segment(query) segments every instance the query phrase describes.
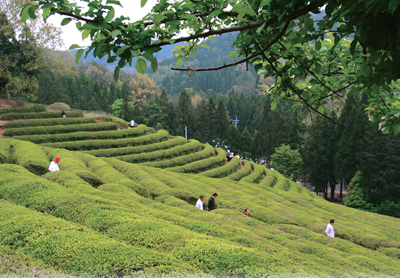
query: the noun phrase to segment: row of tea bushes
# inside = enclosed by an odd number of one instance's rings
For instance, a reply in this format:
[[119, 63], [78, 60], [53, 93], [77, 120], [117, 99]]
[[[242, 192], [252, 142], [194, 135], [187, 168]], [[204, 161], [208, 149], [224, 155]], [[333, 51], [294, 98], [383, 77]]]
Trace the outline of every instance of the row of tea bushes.
[[273, 187], [275, 184], [277, 180], [277, 176], [276, 174], [277, 172], [273, 170], [266, 168], [265, 171], [266, 176], [260, 183], [261, 185], [269, 187]]
[[51, 157], [47, 155], [45, 151], [41, 147], [30, 142], [17, 140], [9, 140], [10, 147], [9, 152], [8, 163], [11, 163], [20, 165], [29, 171], [37, 175], [42, 175], [48, 172], [48, 168], [50, 163]]
[[105, 117], [100, 117], [100, 119], [102, 119], [108, 122], [112, 122], [117, 123], [119, 127], [124, 128], [125, 128], [125, 129], [129, 127], [129, 123], [124, 120], [114, 116], [107, 116]]
[[[26, 119], [33, 119], [54, 118], [62, 118], [62, 116], [61, 112], [57, 111], [50, 111], [46, 112], [40, 112], [20, 113], [10, 113], [1, 115], [1, 120], [7, 120]], [[71, 110], [69, 111], [65, 111], [67, 118], [71, 118], [82, 117], [84, 116], [82, 111], [75, 110]]]
[[141, 165], [159, 168], [164, 168], [173, 167], [177, 166], [184, 165], [191, 162], [207, 158], [213, 156], [215, 156], [215, 150], [212, 146], [208, 145], [203, 145], [204, 149], [200, 151], [186, 155], [163, 161], [150, 162], [146, 162]]
[[[6, 129], [3, 136], [11, 136], [32, 135], [55, 134], [69, 133], [86, 131], [89, 132], [103, 131], [112, 130], [118, 130], [118, 127], [116, 123], [104, 122], [102, 123], [75, 124], [65, 125], [56, 125], [51, 127], [45, 126], [26, 127], [18, 128]], [[43, 142], [42, 140], [38, 142]]]
[[[90, 140], [79, 141], [61, 142], [40, 144], [44, 146], [55, 148], [62, 148], [74, 151], [91, 150], [109, 148], [114, 148], [150, 144], [161, 141], [169, 139], [169, 133], [164, 130], [159, 130], [157, 133], [153, 134], [142, 135], [137, 137], [128, 138], [124, 139], [104, 140], [96, 139], [98, 140], [91, 140], [95, 138], [90, 138]], [[125, 130], [114, 131], [117, 132], [124, 132], [125, 135], [130, 133], [133, 129], [129, 129]], [[146, 132], [145, 127], [142, 131]], [[133, 134], [137, 136], [141, 134]], [[118, 133], [114, 135], [119, 135]]]
[[113, 157], [132, 154], [137, 154], [156, 151], [157, 150], [168, 149], [180, 145], [187, 143], [187, 140], [183, 137], [179, 136], [175, 136], [171, 139], [167, 140], [156, 143], [134, 147], [126, 147], [114, 148], [102, 149], [87, 151], [82, 151], [85, 153], [98, 157]]
[[179, 270], [183, 272], [194, 271], [193, 267], [176, 259], [171, 255], [152, 250], [132, 246], [114, 239], [81, 225], [53, 217], [12, 204], [0, 199], [1, 220], [0, 231], [0, 241], [1, 245], [17, 247], [20, 252], [30, 254], [45, 264], [65, 273], [76, 274], [90, 273], [95, 276], [103, 275], [112, 276], [121, 275], [121, 273], [133, 275], [138, 272], [144, 271], [155, 274], [170, 273]]
[[232, 180], [237, 181], [238, 181], [242, 179], [244, 177], [250, 175], [254, 167], [252, 162], [245, 160], [243, 160], [242, 163], [243, 167], [234, 173], [231, 174], [226, 177], [230, 179]]
[[[108, 140], [113, 139], [126, 138], [141, 135], [146, 133], [148, 129], [147, 127], [143, 125], [135, 129], [118, 130], [106, 131], [100, 131], [94, 132], [86, 131], [57, 134], [33, 135], [17, 136], [13, 138], [17, 139], [29, 141], [38, 144], [51, 143], [71, 141], [93, 140], [108, 139]], [[112, 126], [115, 130], [117, 127], [115, 123], [102, 123], [105, 125], [96, 125], [107, 127]]]
[[173, 167], [168, 169], [170, 171], [184, 173], [197, 173], [206, 171], [225, 164], [226, 162], [226, 153], [223, 149], [217, 148], [219, 149], [215, 149], [217, 155], [213, 157], [210, 157], [200, 160], [185, 164], [185, 165]]
[[199, 174], [201, 175], [214, 178], [220, 178], [225, 177], [233, 173], [234, 172], [240, 167], [241, 163], [239, 158], [238, 157], [234, 157], [230, 162], [220, 167], [215, 168], [201, 173]]
[[2, 138], [0, 136], [0, 164], [7, 163], [8, 163], [9, 154], [10, 150], [10, 141]]
[[253, 163], [255, 164], [253, 164], [254, 171], [249, 175], [241, 179], [241, 181], [253, 183], [257, 183], [261, 180], [263, 179], [266, 174], [266, 167], [262, 165]]
[[4, 108], [0, 110], [0, 115], [14, 113], [23, 113], [38, 112], [42, 112], [46, 111], [46, 107], [44, 105], [38, 104], [36, 104], [32, 106], [19, 107], [17, 108]]
[[5, 126], [6, 129], [17, 128], [29, 127], [38, 126], [47, 126], [64, 125], [83, 124], [96, 123], [96, 120], [93, 118], [53, 118], [51, 119], [47, 119], [29, 120], [25, 120], [11, 121], [6, 123]]
[[179, 145], [168, 149], [158, 150], [151, 152], [142, 153], [129, 155], [117, 156], [114, 158], [124, 161], [132, 163], [141, 163], [147, 161], [152, 161], [161, 160], [178, 157], [184, 155], [199, 151], [203, 149], [202, 145], [199, 141], [195, 140], [190, 140], [185, 144]]

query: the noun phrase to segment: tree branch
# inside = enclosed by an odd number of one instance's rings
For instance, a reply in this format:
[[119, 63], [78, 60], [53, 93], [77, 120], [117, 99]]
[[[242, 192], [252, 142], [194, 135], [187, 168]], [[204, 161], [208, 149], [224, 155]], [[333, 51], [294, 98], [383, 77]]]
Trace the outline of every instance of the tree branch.
[[211, 71], [229, 67], [237, 65], [248, 61], [264, 52], [274, 44], [283, 36], [287, 29], [290, 23], [290, 21], [286, 21], [285, 25], [278, 35], [265, 47], [259, 51], [243, 59], [229, 64], [225, 64], [221, 66], [208, 68], [202, 68], [192, 69], [188, 67], [189, 68], [177, 68], [171, 67], [171, 70], [182, 71], [194, 72], [201, 71]]

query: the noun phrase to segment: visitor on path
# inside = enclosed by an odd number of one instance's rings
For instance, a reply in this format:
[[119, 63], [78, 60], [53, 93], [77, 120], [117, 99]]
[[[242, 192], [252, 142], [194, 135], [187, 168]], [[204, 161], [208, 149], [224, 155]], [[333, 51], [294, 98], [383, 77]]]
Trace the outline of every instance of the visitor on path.
[[335, 231], [333, 227], [335, 220], [333, 219], [331, 219], [329, 224], [327, 226], [325, 232], [328, 237], [333, 237], [334, 239], [335, 235]]
[[249, 209], [246, 208], [244, 211], [244, 214], [247, 215], [249, 214]]
[[63, 118], [66, 118], [66, 114], [62, 109], [62, 113], [61, 113]]
[[197, 201], [196, 203], [196, 207], [200, 209], [201, 210], [203, 210], [203, 201], [205, 197], [204, 195], [201, 195]]
[[218, 193], [214, 193], [209, 199], [207, 209], [209, 211], [216, 209], [216, 207], [215, 200], [218, 195], [216, 194]]
[[228, 150], [226, 154], [226, 158], [229, 163], [230, 151], [230, 150]]
[[133, 127], [135, 126], [135, 121], [133, 120], [130, 121], [130, 126]]
[[51, 162], [49, 168], [47, 169], [51, 172], [59, 171], [60, 170], [58, 164], [60, 160], [60, 158], [59, 157], [55, 157], [54, 161]]

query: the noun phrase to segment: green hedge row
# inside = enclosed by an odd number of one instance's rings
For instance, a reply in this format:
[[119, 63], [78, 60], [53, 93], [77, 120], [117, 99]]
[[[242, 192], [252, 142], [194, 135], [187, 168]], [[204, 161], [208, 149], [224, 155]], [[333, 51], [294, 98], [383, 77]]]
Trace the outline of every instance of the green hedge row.
[[176, 136], [172, 138], [172, 139], [146, 145], [134, 147], [124, 147], [116, 148], [102, 149], [87, 151], [82, 151], [85, 153], [98, 157], [112, 157], [131, 154], [137, 154], [155, 151], [157, 150], [168, 149], [180, 145], [187, 143], [186, 139], [180, 136]]
[[0, 137], [0, 164], [8, 163], [10, 148], [10, 141]]
[[[76, 132], [61, 134], [35, 135], [16, 136], [13, 138], [17, 139], [29, 141], [38, 144], [51, 143], [71, 141], [97, 140], [104, 139], [113, 139], [126, 138], [134, 136], [141, 135], [146, 133], [148, 129], [145, 125], [139, 127], [134, 129], [120, 130], [107, 131], [89, 132], [81, 131], [83, 132]], [[115, 123], [105, 123], [104, 127], [105, 126], [111, 126], [116, 127]]]
[[[136, 137], [123, 139], [105, 140], [96, 140], [74, 141], [69, 142], [47, 143], [40, 145], [55, 148], [64, 148], [73, 151], [89, 150], [109, 148], [113, 148], [131, 146], [135, 146], [149, 144], [160, 141], [165, 140], [169, 137], [169, 133], [164, 130], [159, 130], [157, 133], [153, 134], [144, 135]], [[129, 134], [133, 129], [129, 129], [117, 131], [125, 134]]]
[[108, 122], [113, 122], [119, 124], [117, 125], [123, 128], [127, 128], [129, 127], [129, 123], [124, 120], [114, 116], [107, 116], [105, 117], [101, 117], [99, 118], [103, 119]]
[[241, 163], [239, 158], [235, 156], [231, 161], [220, 167], [215, 168], [201, 173], [199, 174], [201, 175], [214, 178], [220, 178], [225, 177], [234, 172], [240, 167]]
[[96, 123], [96, 120], [93, 118], [55, 118], [53, 119], [49, 119], [27, 120], [23, 120], [11, 121], [6, 123], [5, 126], [6, 129], [13, 128], [31, 127], [36, 126], [45, 126], [64, 125], [81, 124]]
[[128, 155], [118, 156], [114, 157], [120, 160], [132, 163], [141, 163], [147, 161], [152, 161], [161, 160], [178, 157], [184, 155], [202, 150], [203, 148], [202, 144], [196, 140], [190, 140], [186, 144], [180, 145], [167, 149], [144, 153]]
[[253, 166], [252, 162], [245, 160], [243, 160], [242, 163], [243, 167], [236, 172], [229, 175], [226, 177], [228, 178], [235, 181], [238, 181], [244, 177], [250, 175], [253, 168]]
[[178, 172], [183, 173], [197, 173], [209, 170], [214, 168], [220, 166], [224, 165], [226, 162], [226, 152], [222, 149], [219, 148], [214, 150], [217, 152], [217, 156], [211, 157], [193, 162], [186, 164], [186, 165], [169, 168], [168, 171]]
[[204, 149], [198, 152], [178, 157], [168, 160], [164, 161], [148, 162], [142, 163], [141, 165], [159, 168], [165, 168], [178, 166], [187, 164], [188, 163], [198, 160], [210, 157], [215, 155], [215, 150], [212, 146], [208, 145], [205, 145]]
[[[62, 116], [61, 112], [57, 111], [51, 111], [47, 112], [41, 112], [21, 113], [11, 113], [2, 115], [1, 118], [3, 120], [27, 119], [31, 119], [52, 118], [62, 118]], [[82, 117], [84, 116], [82, 111], [75, 110], [71, 110], [69, 111], [65, 111], [67, 118], [73, 118]]]
[[273, 170], [267, 168], [265, 169], [266, 177], [260, 182], [260, 186], [261, 185], [269, 187], [274, 187], [277, 181], [277, 176], [276, 174], [277, 172]]
[[46, 264], [60, 271], [71, 274], [80, 275], [87, 273], [94, 276], [104, 276], [139, 275], [143, 271], [156, 274], [168, 273], [180, 270], [183, 272], [195, 270], [187, 264], [174, 258], [173, 256], [153, 250], [137, 247], [118, 241], [84, 226], [53, 217], [12, 204], [0, 199], [0, 208], [2, 212], [0, 216], [1, 223], [0, 228], [0, 244], [16, 248], [21, 252], [27, 253]]
[[241, 179], [240, 181], [253, 183], [257, 183], [261, 180], [263, 179], [266, 174], [266, 167], [262, 165], [253, 163], [254, 169], [254, 171], [249, 175]]
[[4, 108], [0, 110], [0, 115], [14, 113], [22, 113], [37, 112], [41, 112], [46, 111], [46, 107], [44, 105], [38, 104], [34, 104], [36, 105], [23, 107], [13, 108]]
[[20, 165], [29, 171], [37, 175], [41, 175], [47, 173], [50, 162], [52, 158], [46, 154], [46, 153], [41, 147], [30, 142], [23, 141], [17, 140], [10, 140], [10, 152], [8, 160], [10, 164], [11, 163]]
[[28, 127], [18, 128], [6, 129], [3, 136], [11, 136], [32, 135], [55, 134], [78, 132], [86, 131], [89, 132], [113, 130], [118, 130], [118, 126], [116, 123], [105, 122], [101, 123], [76, 124], [66, 125], [57, 125], [49, 127], [45, 126]]
[[106, 161], [102, 159], [96, 157], [81, 153], [77, 153], [77, 156], [84, 161], [90, 170], [99, 177], [106, 183], [111, 184], [113, 183], [122, 185], [127, 187], [131, 189], [139, 195], [148, 198], [150, 195], [147, 189], [143, 187], [139, 184], [131, 180], [123, 174], [122, 174]]

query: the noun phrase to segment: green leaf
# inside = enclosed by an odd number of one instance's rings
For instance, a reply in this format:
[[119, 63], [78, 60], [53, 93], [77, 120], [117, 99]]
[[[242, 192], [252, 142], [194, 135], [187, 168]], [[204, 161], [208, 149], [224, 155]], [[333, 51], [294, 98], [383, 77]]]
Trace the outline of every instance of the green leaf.
[[109, 22], [114, 18], [115, 12], [115, 11], [113, 7], [111, 7], [105, 18], [106, 23], [107, 22]]
[[264, 22], [259, 28], [258, 27], [256, 31], [258, 35], [259, 34], [260, 34], [264, 28], [266, 24], [266, 22]]
[[324, 114], [325, 109], [323, 108], [325, 107], [321, 106], [318, 108], [318, 112], [322, 114]]
[[30, 16], [29, 17], [29, 12], [30, 6], [27, 6], [21, 10], [20, 15], [21, 19], [25, 24], [26, 22], [26, 21]]
[[158, 68], [158, 63], [157, 59], [154, 59], [151, 61], [151, 65], [153, 72], [156, 72]]
[[119, 35], [121, 35], [121, 31], [119, 30], [115, 30], [111, 32], [111, 36], [114, 38], [118, 36]]
[[119, 66], [116, 66], [115, 70], [114, 68], [114, 80], [117, 81], [118, 81], [120, 71], [120, 67]]
[[399, 124], [392, 126], [393, 132], [393, 133], [396, 137], [399, 133], [400, 131], [400, 124]]
[[143, 56], [146, 60], [151, 61], [155, 59], [151, 53], [145, 52], [143, 55]]
[[276, 109], [277, 103], [278, 102], [277, 98], [274, 98], [273, 102], [271, 104], [271, 109], [272, 111]]
[[331, 110], [326, 107], [324, 107], [325, 112], [327, 115], [331, 115]]
[[82, 39], [86, 39], [89, 35], [91, 31], [91, 30], [86, 29], [86, 31], [85, 29], [82, 33]]
[[120, 56], [126, 49], [130, 48], [130, 45], [125, 45], [121, 47], [115, 52], [116, 56]]
[[145, 7], [144, 6], [147, 2], [147, 0], [141, 0], [141, 7]]
[[202, 44], [200, 45], [199, 46], [199, 47], [203, 47], [209, 49], [211, 48], [207, 45], [203, 44]]
[[46, 22], [46, 20], [50, 13], [50, 8], [42, 8], [43, 13], [42, 16], [45, 22]]
[[233, 55], [236, 55], [240, 52], [236, 51], [232, 51], [228, 53], [227, 57], [229, 57]]
[[135, 68], [139, 73], [143, 73], [145, 72], [147, 68], [147, 64], [145, 60], [141, 58], [140, 58], [136, 61]]
[[106, 3], [107, 4], [115, 4], [121, 6], [122, 6], [120, 2], [121, 1], [113, 0], [107, 0]]
[[235, 5], [234, 5], [232, 9], [232, 12], [237, 12], [238, 14], [242, 13], [250, 15], [250, 16], [254, 16], [255, 14], [255, 12], [248, 6], [240, 3]]
[[318, 52], [321, 48], [321, 43], [319, 39], [315, 44], [315, 48]]
[[182, 57], [178, 57], [180, 58], [177, 58], [176, 65], [180, 65], [180, 64], [182, 61]]
[[33, 6], [30, 6], [29, 10], [29, 14], [30, 18], [35, 19], [36, 19], [37, 16], [36, 16], [35, 12], [38, 8], [40, 6], [36, 5], [31, 5]]
[[355, 41], [354, 39], [351, 43], [350, 47], [350, 51], [351, 55], [354, 55], [357, 43], [356, 39]]
[[81, 47], [77, 44], [74, 44], [70, 46], [69, 49], [70, 50], [75, 49]]
[[61, 26], [64, 26], [68, 24], [72, 19], [73, 18], [64, 18], [61, 23]]
[[79, 49], [76, 54], [76, 57], [75, 62], [78, 64], [81, 57], [84, 51], [84, 49]]
[[261, 3], [260, 7], [261, 6], [265, 6], [268, 5], [273, 1], [271, 0], [262, 0]]

